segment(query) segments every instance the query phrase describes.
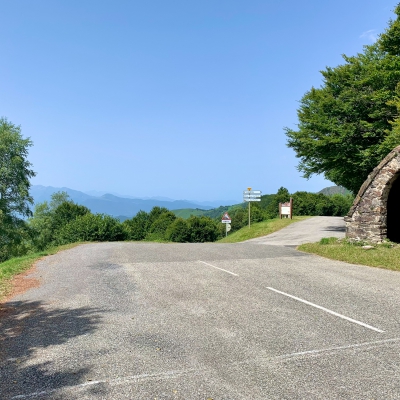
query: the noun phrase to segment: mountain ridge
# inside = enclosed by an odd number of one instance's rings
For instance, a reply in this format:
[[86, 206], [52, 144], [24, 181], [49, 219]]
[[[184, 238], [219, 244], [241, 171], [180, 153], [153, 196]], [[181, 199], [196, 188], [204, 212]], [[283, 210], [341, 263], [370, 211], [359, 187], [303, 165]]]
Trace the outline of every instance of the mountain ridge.
[[164, 207], [170, 210], [186, 208], [199, 208], [205, 210], [209, 210], [216, 207], [211, 202], [200, 202], [184, 200], [176, 200], [172, 199], [166, 200], [159, 200], [160, 198], [165, 199], [169, 199], [164, 197], [152, 198], [137, 198], [132, 196], [128, 197], [123, 197], [110, 193], [105, 193], [100, 196], [94, 196], [84, 192], [65, 187], [60, 188], [56, 187], [39, 185], [32, 185], [30, 192], [34, 200], [35, 204], [51, 200], [51, 195], [56, 192], [62, 191], [66, 192], [75, 203], [86, 206], [94, 213], [103, 213], [117, 217], [122, 215], [130, 218], [137, 214], [140, 210], [148, 212], [155, 206]]

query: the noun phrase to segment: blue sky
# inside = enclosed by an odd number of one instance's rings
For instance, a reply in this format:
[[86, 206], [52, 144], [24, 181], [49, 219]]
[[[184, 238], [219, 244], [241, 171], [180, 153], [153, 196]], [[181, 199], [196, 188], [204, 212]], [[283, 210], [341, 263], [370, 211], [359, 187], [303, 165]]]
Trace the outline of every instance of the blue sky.
[[317, 191], [332, 184], [319, 175], [306, 181], [296, 169], [298, 162], [294, 152], [286, 147], [285, 127], [296, 128], [298, 102], [308, 89], [322, 85], [320, 70], [342, 63], [341, 54], [354, 55], [385, 29], [396, 4], [394, 0], [303, 0], [245, 0], [162, 1], [88, 0], [0, 0], [2, 19], [0, 26], [0, 115], [21, 127], [24, 137], [29, 136], [33, 142], [29, 157], [37, 174], [31, 183], [84, 190], [108, 191], [137, 196], [164, 196], [176, 199], [207, 200], [241, 200], [242, 191], [248, 187], [261, 190], [264, 194], [275, 193], [281, 185], [293, 192], [298, 190]]

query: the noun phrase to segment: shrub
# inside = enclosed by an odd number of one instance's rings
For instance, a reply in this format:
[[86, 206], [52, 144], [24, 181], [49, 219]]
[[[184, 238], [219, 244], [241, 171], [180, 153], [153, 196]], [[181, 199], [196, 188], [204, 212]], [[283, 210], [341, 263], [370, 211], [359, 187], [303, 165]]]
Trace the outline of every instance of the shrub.
[[133, 218], [126, 220], [122, 223], [122, 227], [124, 232], [125, 238], [128, 240], [133, 240], [138, 241], [143, 240], [146, 236], [148, 232], [149, 220], [149, 215], [144, 211], [139, 211]]
[[181, 243], [190, 241], [190, 233], [189, 229], [190, 229], [188, 224], [185, 220], [181, 218], [177, 218], [168, 228], [165, 235], [167, 240], [174, 242], [179, 242]]
[[115, 241], [124, 239], [124, 233], [121, 224], [117, 219], [107, 215], [101, 214], [93, 214], [89, 213], [78, 217], [61, 228], [58, 239], [60, 244], [82, 241]]
[[148, 235], [147, 233], [146, 239], [151, 240], [166, 240], [166, 232], [169, 226], [175, 221], [177, 217], [172, 212], [167, 210], [160, 214], [152, 223], [149, 228]]
[[190, 237], [190, 242], [213, 242], [218, 239], [219, 235], [218, 223], [210, 218], [208, 217], [199, 217], [191, 216], [187, 221], [189, 227]]

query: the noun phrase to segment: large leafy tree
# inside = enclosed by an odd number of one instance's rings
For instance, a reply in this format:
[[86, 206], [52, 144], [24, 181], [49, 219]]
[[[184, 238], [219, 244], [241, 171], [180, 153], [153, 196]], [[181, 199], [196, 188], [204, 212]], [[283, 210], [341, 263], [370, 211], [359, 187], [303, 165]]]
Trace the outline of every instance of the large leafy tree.
[[42, 203], [38, 203], [35, 207], [33, 216], [29, 221], [29, 226], [34, 234], [33, 241], [35, 249], [42, 250], [59, 242], [58, 236], [61, 229], [70, 222], [81, 216], [82, 216], [91, 212], [87, 207], [80, 205], [74, 203], [66, 192], [57, 192], [52, 194], [50, 204], [46, 201]]
[[352, 57], [343, 56], [345, 63], [334, 68], [329, 67], [322, 71], [323, 85], [319, 88], [313, 88], [304, 95], [300, 102], [298, 113], [298, 130], [286, 129], [289, 147], [293, 148], [300, 159], [298, 168], [307, 178], [315, 174], [323, 174], [327, 179], [356, 193], [371, 171], [393, 147], [400, 144], [400, 135], [391, 129], [398, 114], [396, 99], [400, 77], [400, 40], [399, 31], [400, 5], [395, 9], [398, 16], [397, 21], [391, 21], [388, 28], [374, 45], [365, 46], [363, 52]]
[[33, 202], [33, 200], [29, 193], [30, 185], [30, 180], [35, 174], [31, 168], [31, 164], [27, 159], [28, 149], [32, 144], [29, 138], [22, 138], [20, 127], [13, 124], [4, 118], [0, 118], [0, 260], [5, 260], [14, 254], [19, 243], [24, 239], [26, 228], [23, 217], [31, 215], [30, 206]]
[[32, 144], [31, 139], [22, 137], [20, 127], [13, 124], [4, 118], [0, 118], [0, 208], [1, 212], [7, 215], [16, 215], [27, 216], [31, 215], [30, 206], [33, 202], [33, 200], [29, 193], [30, 185], [30, 180], [35, 174], [31, 168], [31, 164], [27, 159], [28, 149]]

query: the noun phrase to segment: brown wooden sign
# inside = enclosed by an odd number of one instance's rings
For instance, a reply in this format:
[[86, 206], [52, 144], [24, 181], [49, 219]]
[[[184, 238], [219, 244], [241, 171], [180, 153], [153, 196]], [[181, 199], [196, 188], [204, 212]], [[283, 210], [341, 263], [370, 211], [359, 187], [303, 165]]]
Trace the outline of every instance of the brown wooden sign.
[[280, 203], [279, 204], [279, 213], [281, 220], [284, 216], [284, 218], [288, 218], [292, 219], [293, 201], [292, 197], [291, 199], [290, 197], [290, 202]]

